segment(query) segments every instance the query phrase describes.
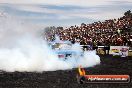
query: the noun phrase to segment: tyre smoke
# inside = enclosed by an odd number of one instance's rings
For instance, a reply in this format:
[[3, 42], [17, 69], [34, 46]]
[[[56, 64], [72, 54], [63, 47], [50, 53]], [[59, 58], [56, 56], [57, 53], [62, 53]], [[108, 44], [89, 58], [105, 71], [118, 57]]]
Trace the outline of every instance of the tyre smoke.
[[[12, 72], [17, 71], [21, 71], [19, 72], [25, 71], [29, 72], [34, 71], [40, 72], [44, 71], [48, 71], [63, 70], [70, 69], [80, 66], [78, 65], [82, 65], [82, 67], [88, 67], [93, 66], [100, 63], [100, 59], [99, 56], [97, 56], [95, 51], [84, 52], [84, 57], [82, 57], [77, 60], [72, 57], [66, 61], [60, 60], [55, 53], [54, 51], [49, 48], [48, 43], [37, 33], [40, 33], [40, 27], [36, 27], [33, 25], [23, 24], [22, 22], [15, 18], [8, 15], [0, 17], [0, 70]], [[25, 21], [24, 23], [26, 23]], [[74, 48], [75, 50], [75, 47]]]

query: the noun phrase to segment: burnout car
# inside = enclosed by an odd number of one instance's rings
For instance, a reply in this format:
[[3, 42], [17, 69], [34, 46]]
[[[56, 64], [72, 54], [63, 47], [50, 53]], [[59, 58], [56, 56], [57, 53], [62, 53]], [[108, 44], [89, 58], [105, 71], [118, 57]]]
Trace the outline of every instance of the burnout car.
[[61, 59], [65, 60], [69, 58], [81, 58], [79, 57], [83, 56], [83, 51], [74, 50], [72, 47], [73, 46], [71, 42], [67, 41], [60, 41], [58, 42], [50, 42], [50, 46], [54, 52], [58, 55], [58, 58], [63, 58]]

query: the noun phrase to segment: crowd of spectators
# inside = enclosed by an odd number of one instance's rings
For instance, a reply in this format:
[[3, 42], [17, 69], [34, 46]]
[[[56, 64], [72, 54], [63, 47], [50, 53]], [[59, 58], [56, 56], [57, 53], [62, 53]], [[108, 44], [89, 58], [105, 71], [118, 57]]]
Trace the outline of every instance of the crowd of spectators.
[[53, 27], [48, 28], [47, 30], [45, 29], [46, 40], [48, 41], [52, 41], [55, 40], [55, 35], [59, 36], [60, 38], [60, 40], [67, 40], [72, 42], [73, 43], [78, 42], [82, 45], [86, 45], [99, 46], [108, 46], [112, 45], [123, 46], [121, 45], [131, 46], [132, 44], [132, 14], [130, 10], [126, 12], [125, 12], [123, 17], [121, 17], [117, 19], [112, 19], [106, 20], [102, 22], [100, 21], [89, 24], [82, 23], [80, 26], [72, 26], [68, 28], [58, 27], [57, 28]]

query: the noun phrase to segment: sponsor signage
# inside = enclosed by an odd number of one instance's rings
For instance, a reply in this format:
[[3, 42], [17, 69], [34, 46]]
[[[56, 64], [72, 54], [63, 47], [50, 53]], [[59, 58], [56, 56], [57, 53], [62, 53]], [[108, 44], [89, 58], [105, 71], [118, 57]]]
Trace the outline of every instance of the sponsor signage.
[[129, 56], [128, 55], [129, 47], [125, 46], [110, 46], [110, 54], [115, 55], [119, 55], [123, 57]]

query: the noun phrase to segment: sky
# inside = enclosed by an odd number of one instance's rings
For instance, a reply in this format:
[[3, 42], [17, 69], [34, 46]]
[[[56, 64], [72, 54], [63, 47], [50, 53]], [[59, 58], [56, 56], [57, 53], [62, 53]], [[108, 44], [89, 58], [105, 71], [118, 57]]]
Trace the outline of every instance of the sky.
[[80, 25], [81, 23], [85, 23], [87, 24], [98, 21], [103, 21], [109, 19], [118, 18], [122, 16], [123, 16], [124, 12], [131, 10], [132, 12], [132, 0], [0, 0], [0, 16], [3, 16], [4, 14], [8, 14], [25, 22], [30, 22], [35, 24], [39, 24], [47, 26], [69, 26]]

